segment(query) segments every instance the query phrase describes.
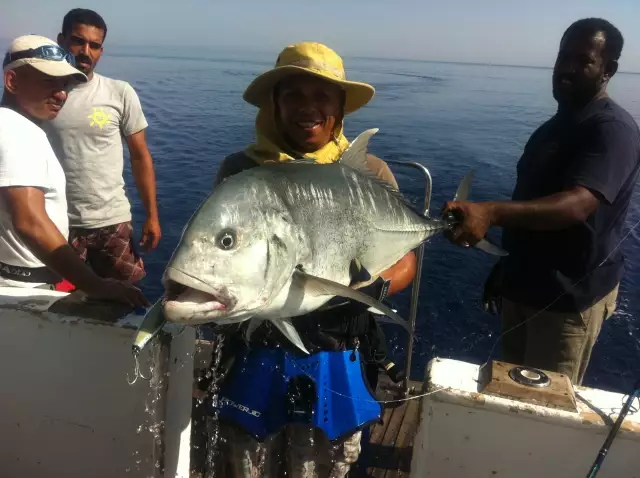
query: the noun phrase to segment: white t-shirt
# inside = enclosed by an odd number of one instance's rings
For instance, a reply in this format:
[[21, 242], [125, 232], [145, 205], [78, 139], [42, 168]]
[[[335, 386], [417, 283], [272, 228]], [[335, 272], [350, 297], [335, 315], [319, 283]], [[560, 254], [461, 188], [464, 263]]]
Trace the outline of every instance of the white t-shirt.
[[[68, 222], [64, 172], [53, 151], [45, 133], [41, 128], [23, 116], [9, 108], [0, 107], [0, 188], [14, 186], [37, 187], [45, 193], [45, 207], [47, 214], [65, 238], [68, 238]], [[0, 262], [11, 265], [34, 268], [45, 266], [32, 253], [16, 232], [13, 226], [10, 208], [0, 196]], [[0, 278], [0, 285], [19, 285]], [[37, 284], [19, 283], [29, 287]]]

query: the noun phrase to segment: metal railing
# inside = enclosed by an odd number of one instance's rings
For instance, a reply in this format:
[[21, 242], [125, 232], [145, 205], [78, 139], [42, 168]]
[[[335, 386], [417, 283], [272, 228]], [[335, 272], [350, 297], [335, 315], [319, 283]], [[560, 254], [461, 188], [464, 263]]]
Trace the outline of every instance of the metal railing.
[[[409, 386], [410, 373], [412, 364], [413, 342], [418, 309], [419, 294], [422, 268], [424, 253], [424, 243], [417, 248], [417, 270], [416, 275], [412, 283], [412, 290], [409, 319], [409, 326], [410, 330], [408, 340], [406, 353], [405, 372], [405, 377], [403, 385], [404, 391], [406, 395], [410, 393]], [[414, 162], [407, 162], [392, 160], [385, 160], [389, 164], [412, 167], [422, 172], [426, 182], [423, 214], [428, 216], [430, 207], [432, 191], [432, 178], [430, 172], [424, 165]]]

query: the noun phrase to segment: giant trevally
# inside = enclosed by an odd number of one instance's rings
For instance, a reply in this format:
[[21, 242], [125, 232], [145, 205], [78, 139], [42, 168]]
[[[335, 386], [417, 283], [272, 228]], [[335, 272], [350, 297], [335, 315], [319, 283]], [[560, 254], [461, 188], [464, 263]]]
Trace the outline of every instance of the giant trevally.
[[[303, 160], [262, 165], [231, 176], [215, 188], [189, 220], [163, 276], [165, 291], [162, 311], [169, 322], [196, 325], [205, 323], [228, 324], [254, 319], [249, 330], [262, 320], [270, 320], [293, 344], [305, 349], [290, 319], [319, 308], [336, 295], [365, 303], [406, 327], [407, 323], [386, 306], [352, 287], [354, 264], [358, 264], [374, 278], [429, 238], [454, 226], [455, 218], [435, 219], [421, 215], [394, 189], [371, 173], [367, 166], [367, 149], [370, 138], [378, 129], [364, 131], [350, 146], [337, 163], [318, 164]], [[463, 178], [455, 199], [467, 198], [471, 174]], [[502, 255], [503, 251], [484, 240], [476, 246], [487, 252]]]

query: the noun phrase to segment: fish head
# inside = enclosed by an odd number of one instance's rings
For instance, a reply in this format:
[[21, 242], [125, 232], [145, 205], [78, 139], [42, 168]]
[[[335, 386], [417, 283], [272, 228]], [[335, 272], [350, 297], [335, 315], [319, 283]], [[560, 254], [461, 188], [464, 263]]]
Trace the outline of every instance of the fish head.
[[229, 186], [224, 182], [196, 211], [185, 227], [178, 245], [166, 268], [163, 278], [165, 293], [163, 300], [163, 311], [167, 321], [195, 325], [206, 323], [227, 324], [240, 322], [249, 318], [268, 306], [270, 301], [290, 282], [297, 263], [297, 249], [300, 242], [287, 210], [273, 193]]

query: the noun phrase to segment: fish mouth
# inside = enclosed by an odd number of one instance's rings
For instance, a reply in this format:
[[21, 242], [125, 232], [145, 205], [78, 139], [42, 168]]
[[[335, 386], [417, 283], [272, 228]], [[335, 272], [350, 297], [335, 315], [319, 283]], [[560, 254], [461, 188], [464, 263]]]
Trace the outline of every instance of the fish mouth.
[[165, 288], [165, 293], [162, 299], [163, 312], [167, 321], [177, 323], [190, 323], [190, 324], [211, 322], [222, 316], [227, 315], [233, 308], [237, 302], [230, 294], [226, 287], [217, 287], [211, 286], [190, 275], [170, 267], [165, 273], [163, 280]]

